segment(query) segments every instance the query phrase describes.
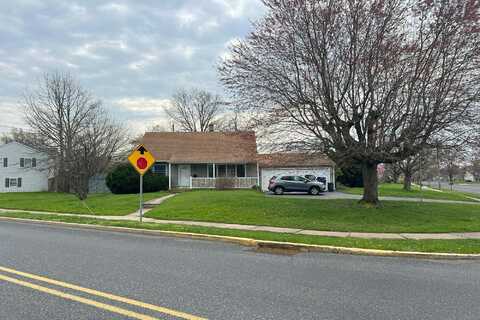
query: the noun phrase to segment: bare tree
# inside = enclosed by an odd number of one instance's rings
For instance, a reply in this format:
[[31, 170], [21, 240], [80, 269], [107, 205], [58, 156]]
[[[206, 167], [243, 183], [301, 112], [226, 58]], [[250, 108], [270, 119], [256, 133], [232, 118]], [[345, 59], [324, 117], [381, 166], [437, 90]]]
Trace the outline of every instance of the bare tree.
[[480, 41], [479, 2], [467, 0], [442, 1], [390, 0], [381, 1], [367, 0], [263, 0], [268, 9], [264, 19], [254, 24], [255, 30], [246, 39], [231, 47], [231, 56], [219, 66], [220, 80], [232, 93], [235, 99], [262, 119], [264, 127], [278, 128], [283, 138], [294, 137], [294, 143], [303, 144], [308, 148], [325, 152], [340, 166], [344, 163], [358, 163], [362, 165], [364, 184], [363, 202], [378, 203], [377, 164], [400, 161], [416, 154], [427, 146], [431, 137], [445, 131], [454, 130], [454, 125], [479, 115], [473, 105], [480, 100]]
[[100, 107], [95, 113], [91, 115], [85, 129], [75, 139], [74, 154], [73, 158], [69, 160], [69, 168], [71, 168], [72, 186], [73, 190], [80, 200], [85, 200], [88, 195], [90, 178], [98, 174], [104, 173], [118, 152], [127, 145], [128, 139], [124, 129], [106, 116], [104, 111]]
[[9, 133], [4, 133], [0, 139], [3, 143], [6, 143], [15, 141], [31, 147], [33, 147], [44, 144], [41, 137], [32, 132], [30, 132], [20, 128], [16, 129], [17, 128], [12, 128]]
[[466, 151], [464, 147], [458, 146], [459, 147], [453, 148], [444, 149], [440, 151], [440, 172], [447, 176], [450, 185], [454, 185], [455, 177], [461, 173], [461, 165], [465, 162], [466, 158]]
[[387, 163], [385, 165], [384, 180], [389, 183], [398, 183], [401, 173], [402, 173], [398, 163]]
[[219, 131], [228, 132], [248, 131], [254, 129], [254, 121], [249, 115], [242, 111], [240, 107], [235, 105], [227, 108], [226, 112], [215, 122], [215, 124]]
[[425, 176], [425, 172], [430, 168], [435, 167], [434, 160], [434, 152], [430, 149], [426, 149], [421, 151], [417, 154], [409, 157], [397, 163], [398, 167], [403, 175], [403, 190], [411, 191], [412, 183], [417, 177], [418, 182], [422, 183], [422, 180]]
[[223, 110], [224, 104], [220, 96], [213, 94], [203, 90], [194, 89], [190, 90], [181, 89], [173, 95], [171, 107], [164, 109], [173, 122], [176, 123], [181, 131], [194, 132], [205, 132], [209, 130], [209, 126], [215, 123], [216, 120]]
[[[35, 142], [35, 148], [47, 152], [51, 160], [51, 170], [55, 176], [56, 190], [66, 192], [75, 191], [81, 200], [86, 197], [85, 188], [85, 182], [95, 171], [104, 169], [123, 139], [121, 128], [110, 121], [100, 102], [96, 100], [85, 90], [80, 86], [70, 74], [55, 72], [44, 76], [37, 89], [25, 95], [25, 120], [39, 140]], [[89, 160], [94, 160], [96, 164], [89, 164]], [[91, 166], [97, 166], [94, 171]], [[99, 142], [96, 138], [104, 140]], [[85, 158], [88, 153], [89, 159]]]

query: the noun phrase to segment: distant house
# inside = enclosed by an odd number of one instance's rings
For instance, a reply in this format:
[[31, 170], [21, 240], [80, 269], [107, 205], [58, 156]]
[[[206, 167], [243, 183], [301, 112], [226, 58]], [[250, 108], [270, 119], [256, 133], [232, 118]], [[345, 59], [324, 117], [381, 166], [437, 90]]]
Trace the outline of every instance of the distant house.
[[467, 182], [473, 182], [475, 181], [475, 177], [474, 176], [471, 172], [467, 171], [466, 171], [464, 175], [464, 181]]
[[11, 142], [0, 146], [0, 192], [25, 192], [48, 191], [48, 178], [49, 173], [47, 163], [48, 157], [43, 153], [25, 145], [17, 142]]
[[258, 155], [255, 132], [250, 132], [148, 132], [143, 137], [142, 141], [155, 157], [157, 161], [152, 169], [154, 173], [169, 177], [169, 188], [216, 188], [227, 181], [229, 188], [251, 188], [255, 186], [261, 186], [262, 190], [267, 191], [268, 181], [272, 176], [285, 175], [304, 175], [308, 174], [325, 177], [328, 182], [334, 182], [334, 163], [323, 155], [309, 155], [294, 153], [259, 154]]

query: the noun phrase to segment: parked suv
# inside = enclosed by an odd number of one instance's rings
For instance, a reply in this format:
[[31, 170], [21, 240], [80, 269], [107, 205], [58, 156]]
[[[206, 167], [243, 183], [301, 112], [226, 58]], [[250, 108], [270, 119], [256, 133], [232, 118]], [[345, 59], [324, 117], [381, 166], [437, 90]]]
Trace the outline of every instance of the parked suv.
[[324, 183], [317, 181], [312, 181], [304, 177], [300, 176], [290, 176], [286, 176], [272, 177], [269, 182], [268, 190], [273, 191], [276, 195], [280, 195], [286, 192], [307, 192], [313, 195], [317, 195], [325, 190], [326, 188]]

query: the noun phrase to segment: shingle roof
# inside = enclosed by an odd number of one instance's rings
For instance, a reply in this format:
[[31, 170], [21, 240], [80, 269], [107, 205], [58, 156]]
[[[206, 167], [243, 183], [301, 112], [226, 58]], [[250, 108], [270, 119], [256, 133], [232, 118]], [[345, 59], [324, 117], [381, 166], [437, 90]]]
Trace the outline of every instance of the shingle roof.
[[216, 132], [197, 132], [193, 133], [187, 132], [146, 132], [142, 140], [145, 145], [152, 153], [158, 161], [165, 161], [173, 163], [233, 163], [256, 162], [257, 150], [255, 132], [234, 132], [230, 133]]
[[324, 166], [334, 166], [334, 162], [327, 157], [326, 155], [318, 153], [306, 154], [308, 153], [273, 153], [271, 154], [259, 154], [257, 158], [260, 166], [265, 168], [272, 167], [301, 167]]

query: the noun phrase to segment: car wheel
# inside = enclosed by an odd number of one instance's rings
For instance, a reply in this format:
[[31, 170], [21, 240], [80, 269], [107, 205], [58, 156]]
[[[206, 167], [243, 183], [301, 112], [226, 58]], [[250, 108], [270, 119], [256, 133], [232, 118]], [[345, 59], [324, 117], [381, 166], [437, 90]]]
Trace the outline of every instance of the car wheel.
[[278, 188], [277, 186], [274, 190], [274, 193], [277, 195], [282, 195], [284, 191], [284, 190], [283, 188], [278, 186]]
[[321, 192], [320, 191], [318, 187], [311, 187], [309, 191], [310, 194], [313, 195], [317, 195]]

